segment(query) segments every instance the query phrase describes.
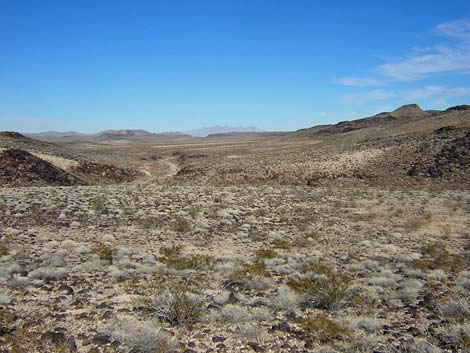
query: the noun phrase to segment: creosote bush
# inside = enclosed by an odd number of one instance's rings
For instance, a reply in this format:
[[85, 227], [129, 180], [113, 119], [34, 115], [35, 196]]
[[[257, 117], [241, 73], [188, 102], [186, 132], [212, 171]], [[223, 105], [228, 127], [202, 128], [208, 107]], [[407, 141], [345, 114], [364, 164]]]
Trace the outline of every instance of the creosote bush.
[[92, 199], [90, 203], [93, 210], [99, 214], [104, 213], [106, 210], [106, 199], [102, 196], [97, 196]]
[[107, 245], [98, 245], [100, 246], [96, 247], [95, 251], [98, 255], [101, 260], [105, 260], [110, 261], [111, 264], [113, 261], [114, 250], [111, 246]]
[[255, 254], [256, 258], [261, 259], [271, 259], [276, 258], [278, 257], [278, 253], [274, 250], [272, 249], [260, 249], [255, 252]]
[[162, 247], [160, 250], [161, 257], [160, 255], [157, 259], [158, 261], [167, 265], [168, 266], [178, 270], [191, 269], [197, 269], [203, 266], [208, 265], [210, 261], [210, 257], [205, 255], [193, 255], [185, 256], [181, 255], [183, 247], [179, 245], [173, 245], [169, 247]]
[[292, 246], [290, 242], [286, 240], [279, 239], [275, 239], [273, 243], [276, 248], [281, 249], [287, 250], [291, 248]]
[[0, 256], [8, 255], [8, 249], [6, 245], [5, 246], [4, 242], [0, 242]]
[[252, 229], [251, 231], [250, 229], [249, 235], [250, 239], [256, 242], [259, 241], [263, 241], [267, 239], [268, 239], [268, 233], [264, 231], [256, 229]]
[[264, 277], [269, 277], [270, 275], [266, 268], [265, 262], [256, 262], [252, 264], [244, 264], [241, 266], [231, 274], [229, 280], [234, 283], [245, 283], [251, 279], [257, 276]]
[[305, 295], [312, 300], [314, 305], [319, 308], [329, 309], [333, 309], [337, 307], [345, 300], [352, 296], [351, 288], [352, 278], [346, 273], [337, 271], [328, 265], [318, 260], [311, 260], [303, 265], [304, 276], [291, 278], [288, 279], [288, 285], [297, 292]]
[[187, 232], [191, 230], [191, 226], [189, 222], [185, 219], [180, 217], [180, 218], [175, 219], [175, 220], [172, 224], [171, 228], [176, 232], [181, 233]]
[[461, 267], [463, 262], [461, 257], [456, 255], [451, 255], [448, 250], [446, 246], [443, 242], [437, 242], [426, 245], [421, 249], [422, 255], [423, 253], [423, 258], [414, 260], [412, 263], [413, 267], [423, 270], [433, 270], [440, 269], [453, 270], [451, 269], [457, 270]]
[[300, 319], [299, 321], [305, 333], [308, 337], [321, 342], [322, 343], [328, 342], [332, 340], [341, 339], [345, 337], [350, 336], [348, 330], [339, 324], [332, 320], [325, 314], [321, 314], [314, 316], [310, 315], [305, 318]]

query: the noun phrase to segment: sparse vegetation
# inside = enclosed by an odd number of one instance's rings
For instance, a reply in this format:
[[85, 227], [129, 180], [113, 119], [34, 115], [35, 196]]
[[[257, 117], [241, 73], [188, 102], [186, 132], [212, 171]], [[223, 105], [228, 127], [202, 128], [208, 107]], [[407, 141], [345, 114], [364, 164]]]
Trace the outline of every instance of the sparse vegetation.
[[95, 248], [95, 252], [98, 254], [99, 258], [99, 259], [108, 261], [111, 263], [113, 262], [113, 258], [114, 250], [111, 246], [107, 245], [100, 245]]
[[266, 266], [263, 262], [257, 262], [250, 264], [244, 264], [234, 271], [230, 276], [230, 281], [234, 283], [245, 283], [256, 276], [265, 277], [269, 276], [269, 272], [267, 271]]
[[[454, 153], [443, 159], [437, 155], [442, 148], [469, 134], [463, 127], [470, 120], [455, 117], [456, 129], [437, 133], [431, 127], [421, 126], [419, 141], [410, 129], [405, 135], [384, 125], [379, 129], [354, 129], [340, 134], [309, 135], [308, 139], [244, 140], [215, 138], [209, 145], [200, 139], [192, 146], [183, 138], [175, 145], [143, 141], [89, 144], [86, 150], [79, 142], [63, 148], [60, 143], [46, 148], [58, 149], [71, 161], [91, 153], [97, 162], [144, 170], [147, 175], [127, 184], [78, 185], [68, 188], [51, 186], [39, 187], [0, 187], [0, 345], [7, 353], [35, 353], [80, 351], [110, 353], [147, 352], [251, 351], [265, 352], [278, 351], [418, 353], [463, 352], [469, 349], [469, 331], [470, 245], [467, 232], [470, 207], [469, 179]], [[455, 157], [459, 163], [438, 168], [446, 177], [427, 177], [430, 162], [448, 163]], [[445, 116], [440, 116], [433, 125], [451, 121]], [[413, 159], [419, 146], [421, 160]], [[200, 150], [202, 158], [187, 150]], [[16, 152], [7, 156], [27, 156]]]
[[8, 249], [6, 245], [2, 242], [0, 242], [0, 257], [3, 256], [8, 255]]
[[312, 260], [303, 264], [303, 270], [306, 276], [298, 278], [293, 277], [289, 279], [288, 284], [291, 288], [302, 294], [306, 295], [313, 301], [314, 305], [320, 308], [333, 309], [342, 304], [344, 300], [351, 296], [351, 290], [352, 278], [346, 273], [334, 270], [332, 267], [318, 260]]
[[278, 257], [278, 253], [275, 250], [271, 249], [260, 249], [255, 252], [256, 259], [272, 259]]
[[172, 225], [172, 229], [176, 232], [181, 233], [188, 232], [191, 228], [191, 224], [186, 219], [182, 218], [178, 218], [176, 219], [175, 219]]
[[157, 258], [157, 260], [173, 268], [178, 270], [191, 269], [197, 269], [208, 265], [210, 261], [210, 257], [203, 255], [182, 255], [182, 246], [173, 245], [169, 247], [161, 247], [160, 252], [161, 256]]
[[348, 330], [337, 323], [331, 319], [325, 314], [318, 314], [320, 315], [313, 316], [311, 315], [305, 318], [300, 319], [300, 323], [305, 333], [308, 337], [321, 342], [324, 343], [334, 340], [342, 339], [349, 336]]
[[108, 330], [111, 336], [117, 341], [124, 344], [134, 351], [145, 353], [165, 353], [176, 352], [178, 347], [175, 340], [154, 323], [150, 321], [142, 322], [130, 318], [116, 319], [109, 325]]
[[147, 300], [147, 306], [160, 320], [168, 322], [172, 324], [180, 324], [186, 322], [193, 322], [200, 318], [203, 313], [203, 301], [199, 296], [190, 292], [188, 288], [183, 285], [175, 283], [171, 283], [163, 292], [158, 295]]

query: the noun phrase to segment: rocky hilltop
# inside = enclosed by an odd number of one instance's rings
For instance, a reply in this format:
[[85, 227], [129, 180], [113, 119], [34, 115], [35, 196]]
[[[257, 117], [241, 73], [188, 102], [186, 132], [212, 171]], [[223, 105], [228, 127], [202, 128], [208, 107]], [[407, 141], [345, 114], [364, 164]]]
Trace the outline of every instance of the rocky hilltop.
[[17, 149], [7, 149], [0, 153], [0, 185], [20, 186], [31, 185], [45, 185], [66, 186], [78, 183], [78, 179], [58, 168], [48, 162], [36, 157], [25, 151]]
[[73, 150], [64, 147], [58, 144], [35, 140], [16, 132], [0, 132], [0, 186], [42, 186], [46, 185], [61, 186], [124, 182], [135, 180], [140, 173], [137, 171], [101, 162], [90, 160], [91, 156], [82, 155]]

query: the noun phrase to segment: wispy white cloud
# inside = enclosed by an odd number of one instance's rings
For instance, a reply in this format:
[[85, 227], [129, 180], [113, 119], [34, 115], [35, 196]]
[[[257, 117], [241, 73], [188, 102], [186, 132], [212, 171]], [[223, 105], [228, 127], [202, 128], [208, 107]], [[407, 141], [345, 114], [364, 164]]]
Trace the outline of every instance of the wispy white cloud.
[[464, 19], [460, 19], [440, 24], [436, 26], [435, 31], [437, 33], [445, 36], [457, 38], [464, 41], [470, 41], [470, 20]]
[[379, 101], [398, 97], [397, 96], [397, 93], [391, 90], [378, 89], [372, 90], [364, 92], [358, 93], [348, 94], [342, 95], [339, 99], [340, 103], [345, 104], [355, 104], [359, 105], [365, 103], [375, 101]]
[[470, 97], [470, 87], [458, 87], [448, 88], [440, 86], [427, 86], [420, 89], [411, 90], [403, 91], [403, 97], [411, 101], [425, 99], [433, 97], [446, 98]]
[[371, 102], [382, 101], [390, 99], [399, 99], [406, 102], [412, 102], [427, 99], [433, 99], [436, 101], [443, 101], [450, 98], [466, 97], [470, 97], [470, 87], [455, 87], [431, 86], [427, 86], [423, 88], [408, 90], [382, 90], [384, 89], [370, 90], [365, 92], [342, 95], [339, 100], [341, 104], [354, 104], [356, 105], [367, 104]]
[[448, 72], [457, 72], [466, 73], [470, 72], [470, 51], [458, 49], [445, 48], [448, 50], [440, 50], [430, 54], [417, 56], [407, 59], [381, 65], [376, 69], [380, 74], [396, 81], [414, 81], [428, 77], [434, 74]]
[[451, 45], [437, 45], [430, 47], [416, 47], [411, 49], [409, 53], [400, 59], [385, 63], [373, 69], [377, 73], [377, 77], [357, 78], [346, 77], [335, 80], [337, 83], [345, 86], [356, 87], [370, 87], [388, 84], [399, 81], [403, 82], [410, 81], [415, 81], [433, 76], [437, 74], [453, 72], [463, 74], [470, 74], [470, 20], [466, 19], [461, 19], [437, 25], [434, 29], [434, 33], [444, 37], [458, 40]]
[[381, 86], [385, 85], [385, 82], [376, 78], [364, 77], [344, 77], [346, 78], [342, 78], [335, 80], [338, 84], [345, 86], [354, 87], [364, 87]]

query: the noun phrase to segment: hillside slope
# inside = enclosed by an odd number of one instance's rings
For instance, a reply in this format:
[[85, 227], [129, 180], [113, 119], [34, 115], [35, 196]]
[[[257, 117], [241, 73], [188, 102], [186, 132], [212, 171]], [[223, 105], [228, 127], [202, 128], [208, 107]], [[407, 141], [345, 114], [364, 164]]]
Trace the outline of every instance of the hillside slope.
[[469, 146], [468, 139], [470, 128], [470, 110], [468, 106], [453, 107], [441, 112], [427, 113], [416, 105], [408, 105], [387, 113], [381, 113], [371, 117], [329, 125], [319, 126], [301, 130], [261, 142], [256, 146], [245, 149], [240, 148], [236, 151], [221, 151], [202, 159], [187, 159], [176, 178], [178, 182], [184, 183], [197, 181], [201, 183], [228, 184], [252, 184], [321, 185], [333, 183], [362, 184], [379, 186], [438, 185], [445, 187], [470, 187], [470, 169], [468, 157]]
[[40, 141], [25, 136], [19, 133], [10, 131], [8, 132], [0, 132], [0, 186], [62, 185], [62, 186], [86, 184], [113, 183], [131, 181], [138, 177], [139, 173], [130, 169], [100, 162], [90, 156], [77, 153], [72, 150], [58, 144]]

